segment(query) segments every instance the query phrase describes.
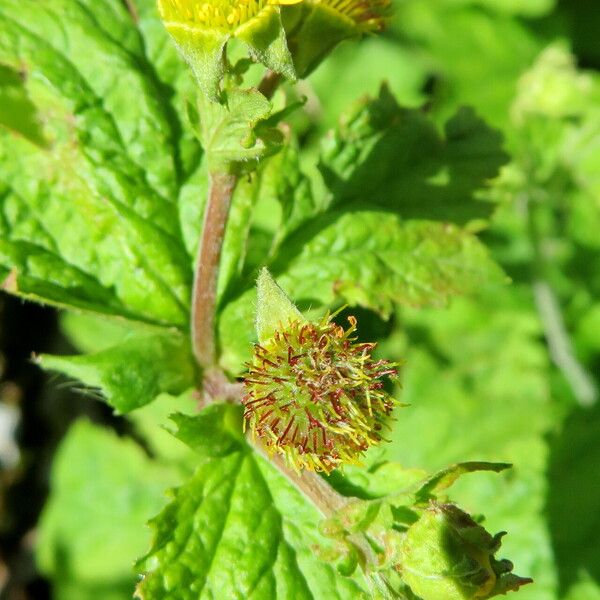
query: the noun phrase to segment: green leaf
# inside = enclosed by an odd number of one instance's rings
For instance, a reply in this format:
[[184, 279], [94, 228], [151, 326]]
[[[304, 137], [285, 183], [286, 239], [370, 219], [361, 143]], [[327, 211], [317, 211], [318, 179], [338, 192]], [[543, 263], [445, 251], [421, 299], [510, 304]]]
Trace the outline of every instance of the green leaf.
[[[60, 447], [52, 469], [52, 493], [42, 515], [37, 546], [37, 562], [42, 572], [56, 580], [61, 587], [79, 587], [83, 590], [100, 586], [128, 587], [130, 596], [135, 585], [131, 565], [147, 544], [148, 535], [144, 530], [144, 523], [164, 503], [164, 490], [178, 481], [178, 472], [162, 467], [147, 458], [143, 450], [132, 441], [119, 438], [113, 433], [84, 421], [79, 421], [71, 429]], [[61, 592], [63, 598], [74, 598], [73, 592]]]
[[491, 259], [485, 247], [469, 232], [453, 225], [422, 221], [403, 221], [395, 215], [365, 210], [347, 213], [330, 212], [302, 229], [281, 247], [279, 260], [272, 266], [282, 284], [292, 297], [307, 304], [315, 302], [326, 305], [341, 302], [373, 309], [386, 316], [390, 314], [395, 303], [417, 306], [430, 304], [443, 306], [451, 296], [472, 292], [483, 285], [497, 285], [507, 280], [500, 269]]
[[152, 71], [167, 96], [162, 98], [162, 105], [177, 134], [173, 140], [176, 147], [175, 160], [177, 170], [176, 175], [179, 182], [183, 182], [195, 169], [202, 154], [202, 150], [192, 128], [183, 124], [180, 115], [185, 112], [183, 108], [198, 92], [196, 83], [190, 75], [187, 66], [182, 60], [170, 38], [158, 13], [156, 0], [136, 0], [134, 4], [128, 5], [143, 41], [145, 54], [152, 67]]
[[331, 203], [348, 211], [348, 205], [354, 202], [372, 205], [384, 210], [397, 212], [404, 218], [444, 220], [460, 223], [489, 216], [494, 205], [480, 199], [478, 194], [498, 172], [507, 159], [501, 147], [502, 139], [499, 133], [491, 129], [469, 109], [462, 109], [446, 124], [443, 139], [432, 123], [422, 113], [401, 108], [386, 87], [382, 87], [378, 98], [364, 102], [345, 120], [339, 130], [324, 142], [320, 168], [332, 198]]
[[[260, 189], [257, 195], [258, 202], [264, 202], [265, 209], [272, 213], [274, 205], [279, 205], [281, 213], [270, 253], [276, 252], [279, 242], [300, 227], [319, 212], [319, 204], [312, 191], [311, 182], [301, 169], [300, 162], [300, 153], [296, 139], [289, 139], [278, 154], [270, 158], [265, 164], [260, 173]], [[260, 215], [256, 215], [260, 205], [255, 210], [255, 222], [261, 222]]]
[[412, 490], [426, 479], [427, 471], [417, 468], [406, 468], [397, 462], [381, 461], [373, 464], [366, 468], [349, 465], [344, 467], [344, 472], [334, 471], [327, 477], [327, 481], [338, 491], [346, 496], [352, 496], [365, 499], [373, 499], [391, 495], [402, 490]]
[[174, 396], [167, 394], [161, 394], [152, 402], [128, 414], [127, 418], [132, 424], [137, 435], [141, 436], [147, 449], [156, 460], [166, 464], [180, 466], [186, 475], [191, 474], [195, 468], [196, 463], [194, 454], [189, 451], [188, 446], [172, 435], [170, 428], [171, 424], [169, 419], [173, 414], [186, 415], [198, 414], [199, 401], [195, 390], [189, 390], [180, 396]]
[[[43, 125], [43, 134], [50, 144], [42, 147], [8, 130], [0, 130], [0, 159], [4, 165], [0, 177], [0, 276], [7, 277], [5, 287], [28, 298], [142, 321], [183, 327], [187, 323], [191, 268], [179, 236], [177, 197], [182, 148], [178, 137], [182, 127], [170, 103], [160, 100], [165, 89], [145, 54], [143, 40], [124, 4], [113, 0], [100, 6], [88, 0], [44, 2], [6, 0], [0, 9], [0, 62], [22, 74], [23, 88], [35, 109], [35, 120]], [[99, 62], [111, 67], [98, 69]]]
[[95, 353], [79, 356], [62, 356], [42, 355], [39, 359], [39, 363], [43, 368], [61, 372], [80, 381], [86, 386], [99, 389], [104, 395], [108, 403], [119, 413], [125, 413], [140, 407], [152, 401], [162, 392], [176, 394], [180, 393], [195, 385], [195, 372], [194, 363], [186, 338], [173, 331], [171, 335], [159, 334], [136, 335], [124, 340], [116, 346]]
[[[98, 352], [116, 346], [132, 334], [132, 323], [125, 321], [121, 321], [93, 315], [70, 311], [60, 314], [60, 323], [62, 332], [79, 352], [86, 353]], [[144, 325], [136, 333], [143, 332], [147, 333]]]
[[234, 165], [238, 168], [251, 170], [255, 168], [258, 160], [277, 151], [283, 142], [283, 137], [279, 130], [261, 123], [271, 116], [271, 103], [256, 89], [242, 90], [237, 88], [225, 92], [224, 104], [211, 102], [199, 96], [200, 138], [207, 157], [210, 170], [229, 170]]
[[[549, 525], [559, 578], [560, 592], [566, 595], [573, 588], [588, 578], [596, 584], [596, 595], [600, 589], [600, 551], [597, 541], [600, 530], [600, 518], [597, 509], [600, 498], [597, 473], [600, 456], [600, 410], [597, 406], [593, 409], [575, 409], [565, 421], [561, 431], [552, 436], [548, 476], [548, 495], [546, 505]], [[579, 597], [584, 598], [592, 597], [591, 593]]]
[[257, 283], [256, 331], [259, 342], [263, 342], [273, 337], [274, 333], [291, 322], [296, 321], [304, 322], [305, 320], [302, 314], [298, 310], [285, 293], [274, 280], [267, 269], [263, 268], [260, 272]]
[[174, 594], [182, 600], [215, 597], [237, 598], [246, 600], [270, 598], [289, 598], [310, 600], [314, 598], [347, 599], [368, 599], [366, 584], [360, 576], [349, 578], [340, 577], [332, 566], [318, 559], [314, 554], [313, 545], [324, 541], [316, 527], [319, 517], [317, 510], [267, 462], [253, 454], [248, 447], [237, 447], [228, 455], [210, 460], [201, 459], [196, 474], [181, 487], [173, 491], [173, 500], [152, 523], [154, 542], [150, 552], [138, 566], [146, 572], [138, 588], [138, 596], [144, 600], [167, 597]]
[[206, 457], [218, 457], [226, 456], [239, 449], [245, 444], [242, 432], [241, 406], [222, 403], [209, 405], [196, 415], [174, 414], [170, 417], [175, 424], [177, 428], [173, 435], [193, 449]]
[[40, 124], [37, 120], [35, 106], [29, 98], [18, 73], [14, 70], [0, 65], [0, 105], [2, 109], [0, 116], [0, 125], [12, 131], [17, 132], [39, 146], [44, 146], [47, 142], [44, 138]]

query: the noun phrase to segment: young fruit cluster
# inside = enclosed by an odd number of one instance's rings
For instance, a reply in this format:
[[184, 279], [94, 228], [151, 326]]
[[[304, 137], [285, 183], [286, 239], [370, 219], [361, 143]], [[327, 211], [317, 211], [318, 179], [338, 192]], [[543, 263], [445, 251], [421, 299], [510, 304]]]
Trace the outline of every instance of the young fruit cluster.
[[271, 454], [279, 453], [285, 456], [289, 465], [296, 469], [306, 469], [328, 473], [342, 464], [358, 463], [360, 455], [371, 446], [382, 442], [381, 433], [386, 421], [397, 402], [384, 389], [384, 377], [397, 376], [397, 365], [385, 360], [375, 360], [372, 356], [376, 343], [355, 343], [356, 319], [349, 316], [350, 327], [346, 330], [332, 321], [329, 315], [318, 324], [296, 321], [289, 322], [288, 326], [278, 331], [269, 340], [254, 346], [254, 356], [244, 383], [245, 421]]

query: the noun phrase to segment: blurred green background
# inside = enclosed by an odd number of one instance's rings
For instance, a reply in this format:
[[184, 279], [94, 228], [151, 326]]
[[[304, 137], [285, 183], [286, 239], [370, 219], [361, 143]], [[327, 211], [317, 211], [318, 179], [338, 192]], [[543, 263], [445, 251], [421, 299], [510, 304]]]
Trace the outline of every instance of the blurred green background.
[[[477, 475], [458, 482], [453, 497], [467, 510], [485, 512], [489, 531], [508, 530], [502, 553], [514, 561], [517, 574], [532, 576], [536, 582], [519, 593], [522, 600], [600, 600], [600, 25], [600, 2], [589, 0], [394, 0], [395, 14], [385, 34], [342, 45], [298, 90], [308, 98], [304, 111], [293, 119], [307, 153], [305, 168], [311, 171], [319, 140], [348, 106], [365, 94], [375, 94], [385, 80], [403, 105], [425, 107], [440, 126], [464, 104], [502, 132], [510, 161], [490, 192], [500, 204], [492, 224], [480, 234], [513, 282], [504, 289], [481, 290], [478, 296], [454, 300], [448, 308], [399, 309], [387, 323], [370, 313], [361, 314], [362, 335], [382, 339], [381, 353], [404, 361], [401, 396], [410, 406], [399, 414], [388, 446], [369, 455], [371, 465], [385, 459], [431, 470], [455, 461], [477, 459], [512, 462], [515, 466], [509, 476]], [[57, 378], [44, 375], [30, 362], [30, 353], [97, 349], [122, 334], [89, 318], [66, 316], [1, 296], [0, 464], [0, 588], [5, 598], [121, 599], [131, 597], [130, 564], [147, 546], [142, 524], [161, 507], [162, 489], [175, 483], [185, 469], [175, 458], [169, 467], [153, 465], [144, 449], [144, 413], [133, 422], [114, 417], [104, 405]], [[0, 67], [0, 126], [11, 126], [18, 119], [20, 129], [33, 138], [38, 135], [13, 73]], [[128, 487], [130, 469], [154, 469], [150, 490]], [[51, 467], [55, 490], [43, 513], [37, 565], [32, 552], [40, 533], [39, 518], [47, 499]], [[100, 428], [83, 421], [71, 429], [70, 424], [83, 414]], [[83, 485], [80, 497], [60, 495]], [[117, 518], [119, 537], [107, 543]], [[64, 561], [49, 549], [64, 546]], [[96, 473], [92, 487], [80, 483]], [[116, 434], [121, 448], [114, 457]], [[115, 487], [121, 496], [109, 498]], [[106, 502], [94, 508], [97, 497]]]

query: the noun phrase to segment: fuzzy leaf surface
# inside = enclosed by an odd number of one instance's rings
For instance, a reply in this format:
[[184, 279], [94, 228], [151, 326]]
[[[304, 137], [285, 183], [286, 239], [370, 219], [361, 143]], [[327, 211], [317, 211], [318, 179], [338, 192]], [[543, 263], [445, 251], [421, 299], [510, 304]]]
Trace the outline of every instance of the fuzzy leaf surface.
[[[209, 460], [190, 434], [192, 430], [201, 431], [204, 426], [200, 423], [194, 424], [188, 419], [178, 421], [178, 425], [184, 425], [177, 434], [199, 451], [199, 466], [193, 477], [172, 493], [172, 501], [151, 523], [154, 534], [154, 542], [148, 555], [140, 563], [139, 568], [146, 572], [138, 587], [138, 596], [146, 600], [164, 598], [174, 594], [182, 600], [193, 600], [223, 597], [241, 600], [272, 598], [306, 599], [323, 598], [342, 599], [368, 598], [366, 583], [360, 576], [353, 578], [340, 577], [333, 566], [321, 561], [315, 556], [312, 546], [324, 541], [316, 529], [320, 516], [312, 505], [267, 462], [260, 458], [247, 446], [242, 438], [220, 457]], [[200, 421], [207, 417], [204, 412], [194, 418]]]
[[186, 338], [174, 331], [171, 335], [157, 334], [131, 336], [117, 345], [95, 353], [72, 356], [42, 355], [39, 360], [39, 364], [46, 369], [57, 371], [81, 381], [85, 386], [101, 390], [109, 404], [120, 413], [128, 412], [151, 402], [161, 393], [179, 394], [194, 386], [195, 380], [194, 362]]
[[181, 166], [178, 138], [181, 125], [168, 102], [161, 102], [164, 86], [145, 53], [143, 39], [124, 3], [111, 0], [100, 6], [88, 0], [44, 2], [6, 0], [0, 9], [0, 62], [14, 72], [22, 73], [23, 89], [35, 109], [35, 121], [41, 123], [45, 144], [41, 145], [8, 129], [0, 130], [0, 158], [4, 164], [0, 180], [0, 273], [8, 290], [41, 301], [161, 324], [185, 326], [191, 275], [189, 261], [180, 238], [177, 198]]
[[467, 293], [485, 284], [500, 284], [506, 280], [501, 270], [490, 257], [486, 249], [474, 235], [457, 226], [427, 221], [402, 221], [397, 215], [365, 210], [348, 213], [330, 212], [311, 227], [303, 227], [295, 240], [282, 247], [281, 256], [294, 256], [286, 266], [280, 281], [288, 293], [299, 302], [317, 301], [327, 306], [338, 299], [349, 304], [371, 308], [385, 315], [389, 315], [394, 304], [421, 305], [442, 305], [452, 296]]

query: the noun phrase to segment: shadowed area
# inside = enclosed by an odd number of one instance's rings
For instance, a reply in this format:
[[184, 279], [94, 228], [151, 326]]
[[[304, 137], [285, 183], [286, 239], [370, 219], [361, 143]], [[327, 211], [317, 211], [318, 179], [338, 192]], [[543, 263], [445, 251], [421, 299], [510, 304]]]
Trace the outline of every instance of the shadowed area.
[[600, 583], [600, 485], [600, 406], [592, 409], [576, 409], [566, 420], [562, 431], [551, 443], [551, 451], [548, 474], [547, 514], [559, 577], [561, 592], [566, 593], [585, 573]]

